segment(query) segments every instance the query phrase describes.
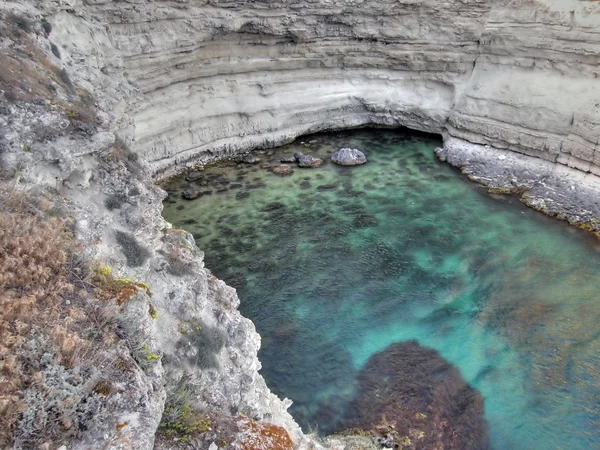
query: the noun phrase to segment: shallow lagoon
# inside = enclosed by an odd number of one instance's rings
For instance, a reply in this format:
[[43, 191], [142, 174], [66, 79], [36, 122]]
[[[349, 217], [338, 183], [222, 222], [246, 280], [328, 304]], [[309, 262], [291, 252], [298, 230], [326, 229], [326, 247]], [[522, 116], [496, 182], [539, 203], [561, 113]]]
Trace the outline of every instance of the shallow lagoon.
[[[329, 162], [317, 169], [297, 169], [289, 177], [280, 177], [257, 165], [235, 165], [207, 169], [201, 181], [191, 184], [179, 177], [164, 186], [171, 194], [163, 212], [168, 221], [193, 233], [211, 271], [238, 289], [243, 314], [253, 320], [263, 340], [259, 356], [267, 383], [276, 394], [295, 401], [289, 412], [306, 428], [318, 428], [323, 434], [337, 429], [346, 407], [356, 394], [356, 376], [370, 356], [394, 343], [413, 339], [436, 350], [460, 370], [463, 377], [484, 396], [491, 443], [493, 449], [600, 449], [600, 245], [595, 238], [523, 206], [516, 198], [490, 195], [449, 166], [436, 160], [433, 149], [442, 143], [433, 137], [385, 130], [365, 130], [332, 134], [308, 136], [269, 155], [257, 155], [266, 163], [298, 150], [325, 158], [342, 145], [362, 149], [370, 160], [366, 166], [343, 168]], [[211, 193], [189, 202], [180, 198], [181, 189], [192, 186]]]

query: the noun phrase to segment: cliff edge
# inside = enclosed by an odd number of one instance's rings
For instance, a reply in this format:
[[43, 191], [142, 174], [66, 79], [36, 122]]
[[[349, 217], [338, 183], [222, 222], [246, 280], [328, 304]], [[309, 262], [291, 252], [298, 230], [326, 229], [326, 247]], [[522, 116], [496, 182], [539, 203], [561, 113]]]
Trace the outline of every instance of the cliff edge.
[[[597, 177], [600, 173], [600, 4], [578, 0], [470, 0], [441, 2], [437, 0], [334, 0], [276, 1], [182, 0], [162, 1], [124, 0], [29, 0], [1, 3], [0, 49], [4, 61], [0, 70], [0, 166], [11, 189], [25, 192], [34, 185], [46, 195], [65, 200], [74, 224], [73, 233], [90, 260], [98, 261], [119, 279], [135, 280], [136, 293], [120, 306], [123, 347], [133, 381], [97, 407], [110, 417], [91, 428], [82, 428], [64, 441], [70, 448], [119, 449], [184, 448], [199, 430], [198, 448], [316, 448], [320, 445], [305, 436], [286, 410], [289, 402], [272, 395], [258, 371], [260, 338], [251, 322], [239, 315], [237, 293], [211, 274], [189, 233], [174, 229], [160, 217], [164, 192], [152, 184], [157, 180], [215, 158], [286, 143], [305, 133], [371, 125], [405, 127], [444, 135], [446, 146], [437, 155], [464, 170], [472, 179], [509, 192], [519, 192], [528, 204], [598, 231]], [[329, 441], [330, 448], [345, 448], [342, 441]], [[52, 448], [60, 439], [40, 444]]]

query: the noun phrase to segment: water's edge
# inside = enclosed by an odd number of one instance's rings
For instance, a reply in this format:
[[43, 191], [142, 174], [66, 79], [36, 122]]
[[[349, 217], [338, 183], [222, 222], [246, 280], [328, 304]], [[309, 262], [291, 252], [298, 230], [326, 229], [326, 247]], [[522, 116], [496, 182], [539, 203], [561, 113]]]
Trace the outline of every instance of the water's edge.
[[[471, 180], [488, 188], [489, 192], [514, 195], [519, 197], [522, 203], [544, 214], [567, 222], [571, 225], [593, 233], [600, 239], [600, 202], [596, 200], [600, 195], [600, 176], [524, 154], [469, 142], [443, 133], [443, 147], [435, 149], [435, 153], [440, 160], [460, 169], [463, 174]], [[212, 153], [204, 153], [198, 157], [172, 166], [167, 170], [153, 173], [153, 182], [159, 186], [168, 180], [188, 171], [203, 168], [207, 165], [256, 151], [277, 148], [304, 139], [308, 139], [310, 135], [339, 131], [366, 129], [406, 130], [408, 128], [373, 124], [367, 124], [354, 127], [328, 128], [321, 130], [300, 130], [296, 133], [273, 139], [267, 139], [261, 136], [254, 139], [248, 139], [246, 144], [234, 152], [223, 151]], [[433, 136], [439, 135], [409, 129], [412, 133]]]
[[[436, 149], [435, 153], [440, 160], [460, 169], [469, 179], [487, 187], [492, 194], [507, 194], [518, 195], [521, 202], [549, 216], [559, 218], [588, 231], [597, 232], [597, 223], [594, 219], [600, 215], [595, 199], [599, 191], [596, 177], [583, 175], [578, 171], [557, 167], [552, 163], [506, 151], [476, 145], [454, 139], [447, 139], [443, 148]], [[209, 162], [218, 161], [228, 157], [215, 157]], [[309, 140], [310, 136], [304, 136], [299, 139]]]

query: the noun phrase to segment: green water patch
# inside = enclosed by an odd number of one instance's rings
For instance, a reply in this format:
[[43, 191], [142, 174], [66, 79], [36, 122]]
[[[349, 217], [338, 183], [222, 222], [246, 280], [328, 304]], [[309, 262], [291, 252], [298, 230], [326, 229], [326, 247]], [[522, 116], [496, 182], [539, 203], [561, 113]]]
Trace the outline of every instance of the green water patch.
[[[253, 321], [262, 337], [262, 373], [274, 393], [294, 400], [290, 413], [307, 429], [316, 427], [323, 433], [338, 429], [352, 401], [359, 396], [358, 375], [371, 356], [395, 343], [415, 340], [421, 345], [435, 350], [460, 371], [463, 378], [482, 394], [492, 449], [600, 449], [600, 284], [599, 243], [589, 235], [529, 209], [512, 197], [492, 196], [434, 157], [433, 149], [442, 143], [433, 137], [383, 130], [365, 130], [307, 137], [283, 148], [259, 155], [261, 164], [222, 164], [207, 168], [196, 181], [186, 181], [184, 175], [163, 185], [169, 194], [164, 206], [164, 218], [192, 233], [206, 256], [206, 267], [238, 289], [242, 313]], [[288, 176], [277, 176], [261, 163], [278, 164], [279, 157], [301, 151], [327, 160], [320, 168], [298, 169]], [[370, 163], [357, 167], [336, 167], [327, 158], [340, 147], [354, 147], [365, 151]], [[181, 191], [194, 188], [207, 193], [194, 200], [183, 200]]]

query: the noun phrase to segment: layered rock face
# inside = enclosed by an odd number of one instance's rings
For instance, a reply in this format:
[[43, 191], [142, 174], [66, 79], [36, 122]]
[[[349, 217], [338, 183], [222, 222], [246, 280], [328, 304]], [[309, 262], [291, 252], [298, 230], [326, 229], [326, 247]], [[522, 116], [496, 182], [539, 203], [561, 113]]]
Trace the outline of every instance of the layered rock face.
[[471, 77], [463, 87], [447, 124], [448, 134], [473, 142], [516, 151], [579, 169], [585, 172], [599, 173], [600, 105], [600, 7], [596, 2], [576, 1], [517, 1], [498, 3], [491, 10], [480, 38], [480, 49]]
[[134, 147], [148, 159], [157, 175], [185, 162], [260, 146], [273, 146], [308, 132], [370, 124], [397, 125], [461, 138], [469, 141], [509, 149], [596, 173], [598, 141], [600, 132], [600, 94], [598, 78], [600, 55], [600, 14], [594, 2], [572, 1], [419, 1], [365, 0], [286, 2], [287, 1], [210, 1], [96, 4], [93, 11], [109, 24], [112, 42], [122, 57], [127, 79], [143, 92], [143, 100], [132, 110]]
[[[189, 234], [171, 230], [160, 216], [162, 194], [151, 181], [216, 156], [283, 143], [304, 133], [373, 124], [406, 127], [445, 135], [447, 144], [458, 139], [523, 153], [565, 165], [597, 174], [600, 127], [600, 91], [597, 78], [600, 59], [600, 14], [594, 2], [570, 0], [517, 1], [467, 0], [346, 0], [264, 1], [182, 0], [146, 2], [142, 0], [28, 0], [2, 3], [0, 9], [47, 21], [53, 31], [30, 36], [53, 65], [66, 71], [75, 85], [91, 95], [99, 121], [98, 129], [78, 135], [56, 133], [58, 138], [40, 139], [33, 131], [38, 122], [61, 131], [69, 116], [43, 113], [12, 100], [9, 113], [2, 117], [1, 166], [26, 183], [49, 187], [72, 202], [72, 214], [77, 220], [77, 235], [92, 254], [128, 278], [149, 282], [158, 319], [130, 323], [144, 338], [139, 347], [161, 355], [168, 374], [160, 363], [140, 375], [151, 401], [131, 405], [114, 419], [131, 425], [120, 430], [111, 422], [85, 436], [90, 448], [151, 448], [164, 405], [165, 390], [184, 378], [198, 391], [193, 403], [205, 409], [233, 415], [235, 411], [285, 427], [296, 446], [312, 446], [286, 411], [287, 404], [271, 394], [259, 373], [257, 351], [261, 340], [250, 321], [238, 314], [236, 292], [212, 276]], [[118, 240], [124, 233], [145, 249], [145, 260], [132, 262]], [[209, 361], [198, 361], [198, 346], [206, 344], [207, 336], [190, 333], [203, 329], [214, 331], [214, 353]], [[137, 159], [119, 155], [126, 142], [138, 156], [142, 169], [133, 174], [127, 167]], [[456, 148], [463, 157], [443, 156], [458, 166], [477, 157], [456, 145], [446, 147]], [[3, 52], [13, 44], [5, 35], [0, 41]], [[115, 130], [124, 142], [115, 143]], [[127, 199], [115, 208], [114, 199]], [[477, 151], [493, 151], [483, 145]]]
[[232, 152], [257, 146], [278, 144], [304, 133], [369, 124], [396, 125], [440, 133], [452, 109], [457, 87], [467, 81], [478, 53], [478, 41], [490, 8], [490, 1], [478, 1], [442, 3], [432, 0], [422, 2], [370, 1], [328, 2], [194, 2], [184, 6], [170, 2], [153, 3], [153, 8], [134, 6], [124, 10], [123, 3], [104, 5], [100, 8], [110, 25], [115, 45], [122, 54], [127, 78], [143, 91], [144, 99], [133, 112], [135, 148], [149, 161], [157, 173], [185, 161], [222, 152]]

